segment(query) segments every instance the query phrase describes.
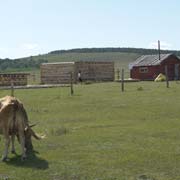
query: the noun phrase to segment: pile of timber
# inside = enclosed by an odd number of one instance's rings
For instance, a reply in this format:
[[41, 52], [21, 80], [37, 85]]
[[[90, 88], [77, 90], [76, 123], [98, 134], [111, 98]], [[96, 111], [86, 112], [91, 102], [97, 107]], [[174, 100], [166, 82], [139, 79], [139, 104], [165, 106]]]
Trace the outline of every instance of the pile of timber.
[[75, 65], [75, 74], [77, 75], [78, 72], [81, 71], [82, 80], [87, 81], [114, 81], [114, 62], [99, 62], [94, 61], [90, 62], [76, 62]]
[[27, 79], [29, 74], [27, 73], [1, 73], [0, 76], [0, 86], [11, 86], [13, 84], [15, 86], [22, 86], [27, 85]]
[[50, 63], [45, 63], [41, 64], [41, 83], [44, 84], [63, 84], [70, 83], [71, 79], [71, 72], [72, 74], [72, 80], [75, 82], [79, 81], [78, 80], [78, 73], [81, 72], [81, 77], [83, 81], [114, 81], [114, 62], [101, 62], [93, 61], [89, 62], [82, 61], [78, 62], [70, 62]]
[[41, 83], [44, 84], [65, 84], [70, 82], [71, 74], [71, 72], [74, 72], [74, 62], [62, 62], [60, 63], [45, 63], [41, 64]]

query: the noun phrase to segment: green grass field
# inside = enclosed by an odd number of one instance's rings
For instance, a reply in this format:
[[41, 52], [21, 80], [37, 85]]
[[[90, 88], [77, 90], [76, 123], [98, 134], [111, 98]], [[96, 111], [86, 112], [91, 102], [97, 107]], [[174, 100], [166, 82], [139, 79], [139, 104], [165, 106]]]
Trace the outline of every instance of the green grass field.
[[[33, 140], [35, 150], [39, 152], [34, 155], [32, 153], [25, 162], [21, 162], [20, 157], [10, 154], [10, 158], [7, 163], [0, 162], [0, 179], [6, 178], [16, 180], [85, 180], [180, 180], [180, 174], [180, 92], [180, 84], [175, 82], [170, 82], [170, 88], [166, 88], [165, 83], [143, 82], [125, 84], [125, 92], [121, 92], [120, 83], [103, 83], [87, 85], [76, 85], [74, 88], [75, 92], [74, 96], [70, 96], [70, 88], [59, 88], [28, 90], [16, 90], [15, 94], [24, 104], [27, 110], [29, 117], [31, 123], [38, 123], [34, 130], [41, 134], [45, 134], [46, 138], [40, 141]], [[1, 140], [0, 152], [3, 152], [4, 142], [2, 137]], [[0, 90], [1, 97], [11, 92]], [[20, 149], [17, 142], [17, 154], [20, 155]]]

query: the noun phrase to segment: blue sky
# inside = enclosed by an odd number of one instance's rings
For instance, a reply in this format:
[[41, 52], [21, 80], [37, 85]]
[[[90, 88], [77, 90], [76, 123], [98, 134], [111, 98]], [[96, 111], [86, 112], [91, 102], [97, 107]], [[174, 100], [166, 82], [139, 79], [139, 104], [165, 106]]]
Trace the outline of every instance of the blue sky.
[[173, 49], [180, 50], [180, 43], [179, 39], [180, 29], [180, 25], [179, 21], [180, 15], [180, 1], [176, 0], [167, 1], [161, 0], [153, 0], [149, 1], [145, 0], [0, 0], [0, 22], [1, 26], [0, 37], [0, 58], [16, 58], [46, 53], [53, 50], [92, 47], [129, 47], [152, 48], [157, 48], [157, 40], [161, 40], [161, 47], [164, 49]]

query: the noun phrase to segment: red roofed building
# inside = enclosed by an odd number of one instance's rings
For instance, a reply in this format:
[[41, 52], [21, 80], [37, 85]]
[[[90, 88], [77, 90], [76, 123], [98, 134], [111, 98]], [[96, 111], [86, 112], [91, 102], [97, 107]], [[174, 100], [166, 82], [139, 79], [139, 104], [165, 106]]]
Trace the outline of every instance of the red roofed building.
[[180, 60], [176, 55], [172, 54], [161, 54], [159, 59], [159, 55], [145, 55], [140, 57], [134, 62], [129, 64], [130, 72], [130, 77], [134, 79], [147, 80], [154, 80], [160, 73], [165, 74], [165, 66], [167, 66], [168, 76], [168, 77], [170, 80], [179, 79], [180, 77]]

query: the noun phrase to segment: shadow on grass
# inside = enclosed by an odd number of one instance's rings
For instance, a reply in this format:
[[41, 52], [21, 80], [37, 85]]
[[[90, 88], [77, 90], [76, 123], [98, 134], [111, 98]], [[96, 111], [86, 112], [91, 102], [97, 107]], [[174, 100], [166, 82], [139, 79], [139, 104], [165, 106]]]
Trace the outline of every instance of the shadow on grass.
[[11, 158], [7, 161], [6, 160], [6, 164], [13, 166], [27, 168], [39, 169], [44, 170], [49, 168], [49, 164], [48, 161], [45, 160], [36, 156], [36, 152], [31, 152], [30, 154], [29, 152], [27, 159], [23, 161], [21, 160], [21, 156], [19, 155], [17, 155]]

